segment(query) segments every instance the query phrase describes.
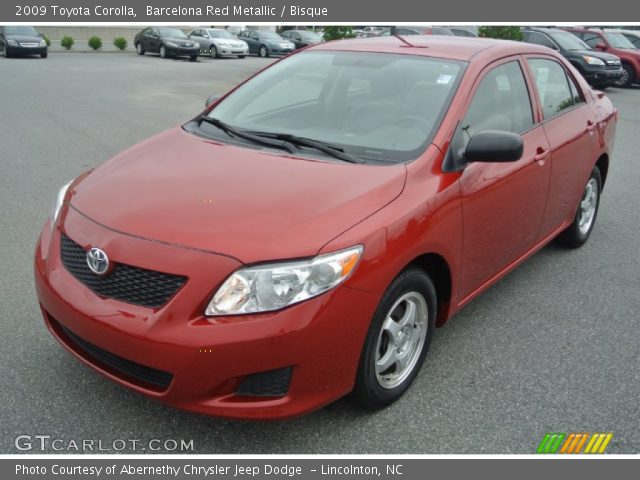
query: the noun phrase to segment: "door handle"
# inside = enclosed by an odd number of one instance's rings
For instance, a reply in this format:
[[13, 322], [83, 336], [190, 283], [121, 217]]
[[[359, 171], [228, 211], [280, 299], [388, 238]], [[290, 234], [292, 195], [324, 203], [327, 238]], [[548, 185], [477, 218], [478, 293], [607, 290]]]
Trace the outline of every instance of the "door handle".
[[586, 131], [589, 133], [592, 133], [595, 129], [595, 124], [590, 120], [588, 120], [587, 123]]
[[541, 147], [539, 147], [538, 146], [536, 155], [534, 155], [534, 161], [539, 162], [537, 163], [543, 164], [545, 159], [546, 159], [550, 152], [550, 150], [549, 149], [545, 149]]

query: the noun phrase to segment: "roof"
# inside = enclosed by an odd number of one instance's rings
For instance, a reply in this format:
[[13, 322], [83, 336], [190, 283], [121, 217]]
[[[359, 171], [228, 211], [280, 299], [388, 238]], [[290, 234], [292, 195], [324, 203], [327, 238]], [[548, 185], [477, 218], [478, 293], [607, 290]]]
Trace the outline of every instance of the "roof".
[[[513, 41], [466, 37], [427, 35], [416, 36], [412, 35], [399, 38], [394, 36], [361, 38], [326, 42], [312, 47], [308, 50], [330, 50], [376, 52], [409, 54], [465, 61], [469, 61], [475, 56], [483, 52], [497, 57], [522, 53], [548, 53], [549, 49], [528, 43]], [[408, 42], [410, 46], [403, 42]]]

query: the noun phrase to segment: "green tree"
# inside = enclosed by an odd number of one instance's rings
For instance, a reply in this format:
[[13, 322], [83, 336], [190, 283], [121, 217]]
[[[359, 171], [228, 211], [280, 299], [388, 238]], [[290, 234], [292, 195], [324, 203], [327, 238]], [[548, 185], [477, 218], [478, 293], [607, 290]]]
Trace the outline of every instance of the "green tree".
[[127, 40], [123, 37], [116, 37], [113, 41], [114, 46], [120, 50], [122, 50], [126, 49], [128, 44]]
[[96, 36], [92, 36], [88, 41], [88, 45], [94, 50], [99, 50], [102, 46], [102, 42], [100, 38]]
[[482, 37], [499, 39], [514, 40], [521, 41], [523, 37], [520, 26], [480, 26], [478, 29], [479, 36]]
[[324, 34], [323, 36], [325, 41], [336, 40], [346, 38], [354, 38], [353, 28], [350, 26], [330, 26], [324, 28]]
[[60, 45], [67, 50], [71, 49], [74, 43], [74, 39], [70, 36], [64, 36], [61, 40]]

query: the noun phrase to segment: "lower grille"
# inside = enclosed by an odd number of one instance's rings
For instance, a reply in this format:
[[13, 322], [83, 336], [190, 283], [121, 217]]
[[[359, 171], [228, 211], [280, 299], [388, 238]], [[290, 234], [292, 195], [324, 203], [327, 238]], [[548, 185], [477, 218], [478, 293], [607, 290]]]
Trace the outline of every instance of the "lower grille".
[[92, 363], [103, 369], [132, 383], [151, 390], [158, 391], [163, 391], [168, 388], [173, 378], [173, 374], [142, 365], [118, 356], [86, 341], [69, 330], [54, 319], [51, 315], [47, 315], [48, 321], [56, 333], [76, 352]]
[[64, 234], [61, 234], [61, 257], [63, 265], [78, 280], [94, 292], [103, 297], [111, 298], [128, 303], [151, 308], [159, 308], [169, 301], [186, 282], [186, 277], [163, 273], [123, 264], [116, 264], [112, 272], [104, 276], [95, 275], [87, 265], [85, 249]]
[[248, 396], [271, 397], [279, 397], [284, 396], [288, 393], [292, 372], [292, 366], [280, 369], [253, 374], [247, 377], [240, 385], [235, 392], [237, 395]]

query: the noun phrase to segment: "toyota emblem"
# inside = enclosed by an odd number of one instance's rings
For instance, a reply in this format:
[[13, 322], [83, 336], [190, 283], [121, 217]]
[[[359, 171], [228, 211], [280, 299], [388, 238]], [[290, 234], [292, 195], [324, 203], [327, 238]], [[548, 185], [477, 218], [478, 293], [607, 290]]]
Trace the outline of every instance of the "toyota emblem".
[[86, 261], [88, 266], [92, 272], [98, 275], [103, 275], [107, 273], [109, 266], [109, 261], [108, 257], [104, 251], [98, 248], [93, 247], [89, 250], [86, 255]]

